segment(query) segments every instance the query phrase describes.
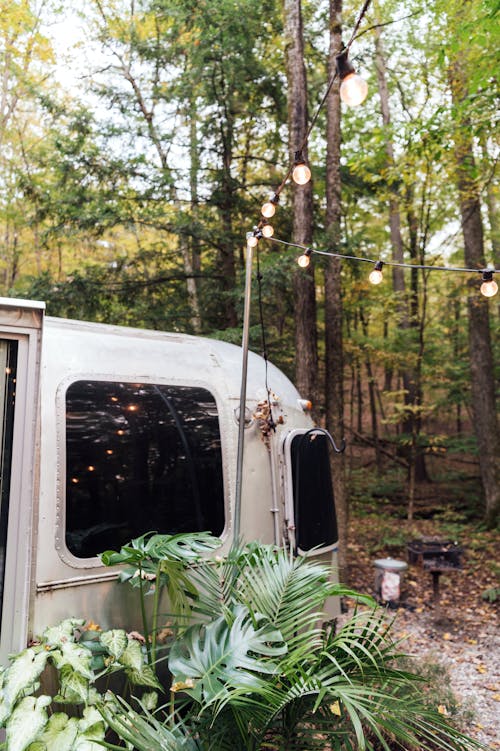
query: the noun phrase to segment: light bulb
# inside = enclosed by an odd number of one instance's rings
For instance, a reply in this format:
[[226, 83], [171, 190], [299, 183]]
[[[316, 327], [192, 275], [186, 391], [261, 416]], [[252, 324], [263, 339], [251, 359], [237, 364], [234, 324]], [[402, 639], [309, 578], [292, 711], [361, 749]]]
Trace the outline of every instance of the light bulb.
[[362, 77], [355, 73], [349, 73], [342, 81], [340, 87], [340, 96], [343, 102], [349, 106], [359, 106], [365, 99], [368, 92], [368, 86], [366, 82]]
[[310, 262], [310, 252], [308, 255], [307, 253], [300, 256], [297, 261], [298, 265], [302, 268], [306, 268], [309, 266]]
[[382, 282], [383, 278], [382, 269], [383, 265], [383, 261], [377, 261], [372, 271], [369, 275], [369, 280], [372, 284], [377, 285]]
[[497, 293], [498, 289], [497, 283], [493, 280], [493, 276], [494, 270], [489, 269], [487, 268], [482, 270], [482, 282], [480, 290], [483, 295], [487, 297], [493, 297]]
[[292, 174], [292, 178], [296, 184], [300, 185], [304, 185], [308, 183], [311, 178], [311, 170], [304, 161], [297, 163], [294, 167]]
[[369, 276], [369, 280], [372, 284], [377, 285], [383, 280], [383, 273], [377, 270], [373, 270], [370, 274]]
[[261, 210], [262, 215], [267, 218], [270, 218], [274, 216], [276, 210], [276, 206], [275, 205], [272, 201], [267, 201], [269, 202], [264, 203]]
[[274, 232], [274, 230], [273, 226], [268, 223], [265, 223], [262, 227], [262, 233], [264, 237], [269, 238], [273, 236]]
[[247, 233], [246, 240], [247, 238], [247, 245], [250, 247], [256, 247], [258, 243], [258, 238], [253, 234], [255, 233], [249, 232], [251, 233]]

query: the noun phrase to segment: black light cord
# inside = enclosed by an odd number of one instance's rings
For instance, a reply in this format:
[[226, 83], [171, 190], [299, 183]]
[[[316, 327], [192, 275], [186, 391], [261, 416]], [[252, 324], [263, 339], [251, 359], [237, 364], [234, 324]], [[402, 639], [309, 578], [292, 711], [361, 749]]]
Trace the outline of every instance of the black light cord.
[[[491, 268], [480, 268], [454, 267], [418, 264], [390, 261], [384, 261], [384, 266], [388, 266], [414, 269], [472, 273], [483, 273], [485, 270], [494, 273], [500, 273], [500, 269]], [[380, 261], [362, 257], [321, 250], [317, 249], [297, 243], [285, 241], [278, 238], [272, 237], [267, 240], [287, 246], [298, 248], [309, 254], [314, 254], [363, 262], [376, 264]]]

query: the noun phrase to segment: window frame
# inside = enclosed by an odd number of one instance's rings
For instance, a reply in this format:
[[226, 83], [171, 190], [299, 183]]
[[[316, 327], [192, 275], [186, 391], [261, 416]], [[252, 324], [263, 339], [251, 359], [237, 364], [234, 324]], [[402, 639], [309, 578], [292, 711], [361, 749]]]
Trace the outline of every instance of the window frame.
[[205, 381], [186, 378], [160, 378], [137, 374], [110, 373], [104, 374], [82, 372], [77, 374], [73, 373], [61, 381], [56, 391], [56, 448], [57, 454], [56, 499], [56, 549], [61, 560], [67, 565], [76, 569], [85, 569], [103, 567], [101, 560], [96, 556], [84, 558], [77, 557], [68, 548], [66, 542], [66, 483], [67, 479], [66, 424], [66, 397], [68, 389], [74, 384], [83, 381], [110, 383], [121, 383], [194, 388], [202, 388], [208, 391], [214, 399], [218, 415], [221, 450], [224, 526], [219, 538], [223, 543], [228, 536], [230, 523], [228, 495], [229, 475], [228, 447], [223, 428], [223, 414], [222, 401], [213, 383]]
[[[338, 549], [338, 540], [331, 544], [320, 547], [315, 547], [309, 550], [303, 550], [298, 547], [296, 543], [296, 533], [293, 482], [291, 447], [296, 437], [310, 433], [314, 428], [299, 428], [291, 430], [284, 434], [281, 441], [281, 450], [283, 465], [283, 475], [282, 473], [284, 497], [285, 522], [294, 548], [299, 556], [320, 555], [331, 551], [336, 552]], [[335, 500], [333, 497], [334, 507], [334, 513], [336, 514]], [[331, 478], [332, 484], [332, 492], [333, 490], [333, 478]]]
[[0, 664], [7, 663], [8, 655], [25, 648], [28, 637], [28, 624], [33, 598], [33, 560], [36, 554], [36, 533], [34, 520], [37, 510], [35, 499], [39, 480], [39, 464], [37, 448], [39, 433], [39, 393], [41, 333], [44, 313], [44, 303], [0, 298], [1, 339], [17, 342], [16, 390], [13, 418], [12, 451], [12, 463], [10, 469], [9, 509], [5, 557], [2, 623], [0, 639]]

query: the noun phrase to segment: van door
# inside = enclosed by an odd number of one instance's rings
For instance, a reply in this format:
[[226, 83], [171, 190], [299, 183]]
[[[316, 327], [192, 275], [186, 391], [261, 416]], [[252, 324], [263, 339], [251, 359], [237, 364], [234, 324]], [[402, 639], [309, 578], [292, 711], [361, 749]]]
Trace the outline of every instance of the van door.
[[0, 298], [0, 664], [6, 664], [8, 654], [22, 649], [27, 643], [31, 585], [31, 567], [34, 525], [34, 494], [37, 476], [35, 449], [37, 424], [40, 350], [44, 303]]

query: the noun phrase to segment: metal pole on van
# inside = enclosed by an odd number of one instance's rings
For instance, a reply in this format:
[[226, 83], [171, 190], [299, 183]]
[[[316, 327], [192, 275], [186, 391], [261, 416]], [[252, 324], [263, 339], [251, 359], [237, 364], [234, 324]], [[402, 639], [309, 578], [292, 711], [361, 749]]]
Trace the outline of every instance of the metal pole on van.
[[240, 533], [241, 503], [242, 487], [243, 461], [247, 382], [248, 354], [251, 290], [251, 279], [253, 255], [253, 247], [247, 243], [247, 250], [245, 280], [242, 344], [242, 364], [241, 385], [239, 407], [238, 437], [234, 512], [233, 533], [233, 539], [238, 540]]

